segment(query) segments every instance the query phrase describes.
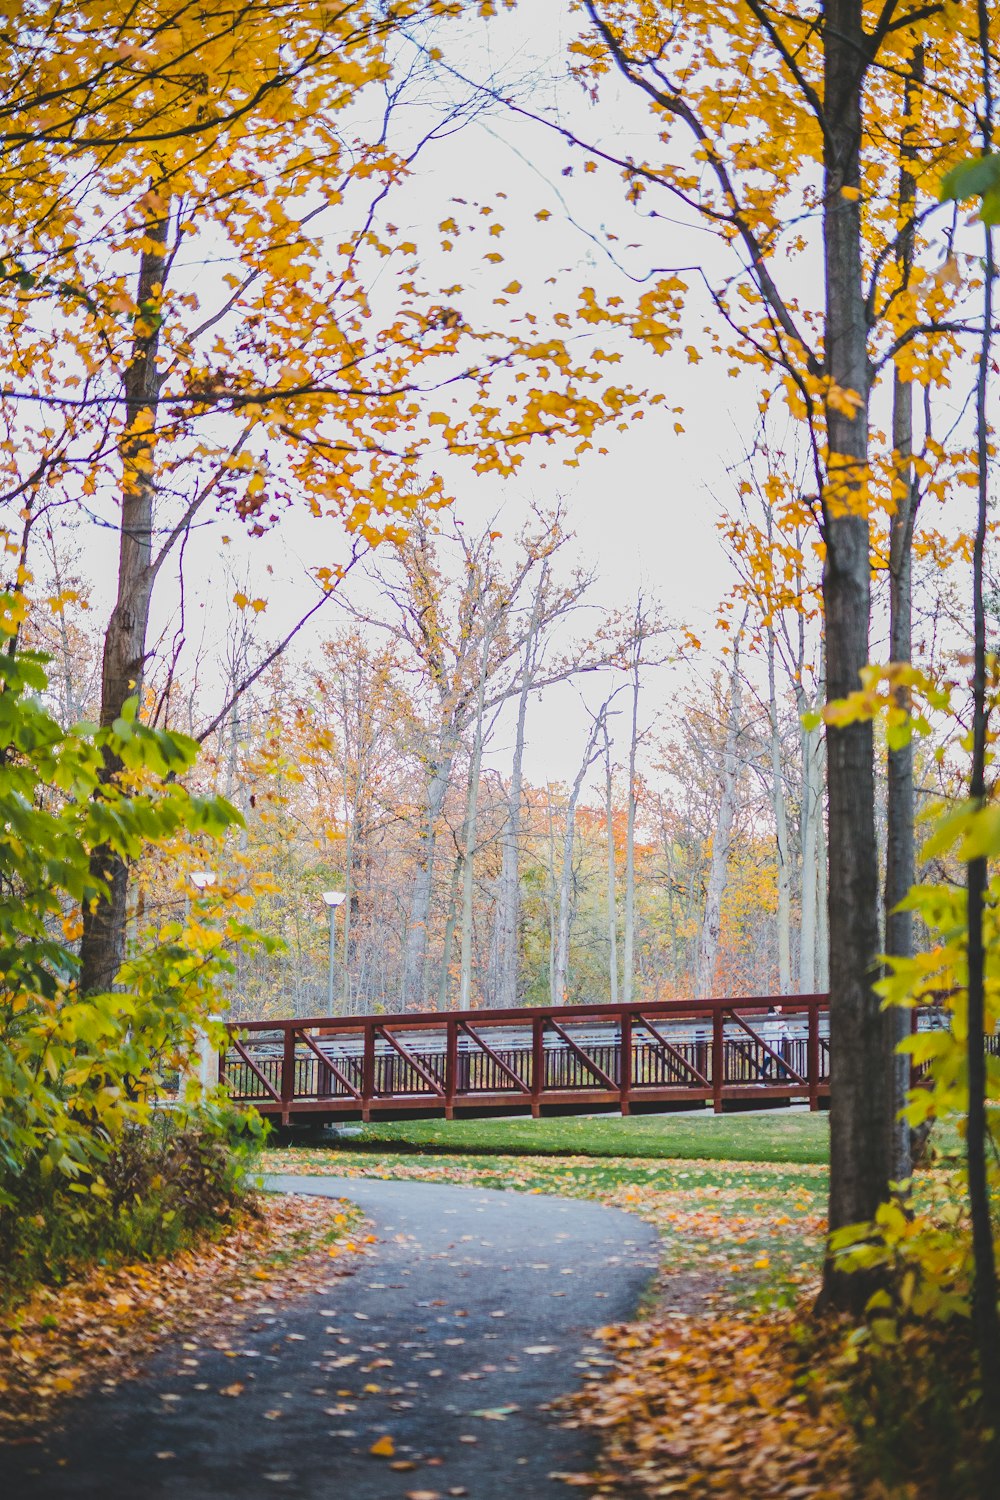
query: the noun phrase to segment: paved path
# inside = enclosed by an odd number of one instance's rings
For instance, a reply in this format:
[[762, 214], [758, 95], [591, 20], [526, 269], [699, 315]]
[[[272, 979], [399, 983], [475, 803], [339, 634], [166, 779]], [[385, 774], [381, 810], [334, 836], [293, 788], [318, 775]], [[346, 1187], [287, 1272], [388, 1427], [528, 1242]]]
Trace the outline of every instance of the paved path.
[[[274, 1177], [266, 1185], [278, 1191], [348, 1197], [368, 1214], [380, 1241], [350, 1277], [336, 1277], [322, 1293], [261, 1311], [241, 1332], [235, 1359], [200, 1343], [196, 1361], [174, 1346], [157, 1354], [143, 1377], [67, 1406], [67, 1427], [39, 1447], [0, 1448], [0, 1495], [23, 1500], [113, 1496], [117, 1500], [213, 1500], [292, 1496], [297, 1500], [401, 1500], [408, 1494], [490, 1500], [563, 1500], [577, 1493], [549, 1475], [591, 1468], [596, 1448], [586, 1432], [566, 1429], [540, 1406], [574, 1389], [605, 1353], [588, 1335], [601, 1324], [630, 1316], [656, 1264], [656, 1234], [635, 1217], [599, 1205], [550, 1197], [435, 1184], [332, 1178]], [[368, 1449], [386, 1435], [393, 1440], [395, 1461], [413, 1460], [415, 1468], [399, 1473]], [[219, 1392], [238, 1381], [244, 1388], [237, 1400]]]

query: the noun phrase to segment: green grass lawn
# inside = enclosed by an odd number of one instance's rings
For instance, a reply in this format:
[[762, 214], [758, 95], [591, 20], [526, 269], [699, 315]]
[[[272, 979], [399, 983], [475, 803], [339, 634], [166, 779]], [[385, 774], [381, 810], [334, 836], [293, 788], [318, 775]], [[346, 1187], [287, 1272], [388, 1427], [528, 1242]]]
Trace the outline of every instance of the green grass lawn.
[[283, 1146], [265, 1151], [262, 1165], [267, 1172], [439, 1182], [597, 1200], [639, 1214], [659, 1230], [663, 1243], [663, 1267], [672, 1274], [707, 1276], [728, 1304], [785, 1304], [793, 1300], [818, 1272], [828, 1173], [822, 1164], [629, 1157], [500, 1152], [398, 1150], [398, 1142], [370, 1143], [359, 1149], [355, 1141], [332, 1149], [323, 1145]]
[[266, 1171], [434, 1181], [595, 1199], [638, 1213], [656, 1226], [663, 1239], [663, 1267], [676, 1274], [707, 1276], [729, 1303], [790, 1301], [814, 1278], [819, 1265], [828, 1158], [828, 1128], [826, 1114], [775, 1111], [716, 1116], [705, 1112], [657, 1116], [395, 1122], [369, 1125], [327, 1140], [271, 1146], [262, 1161]]
[[829, 1160], [828, 1119], [826, 1113], [784, 1110], [720, 1115], [705, 1112], [627, 1117], [608, 1116], [535, 1119], [525, 1117], [479, 1120], [389, 1122], [369, 1124], [331, 1144], [335, 1148], [416, 1151], [450, 1155], [510, 1154], [520, 1156], [570, 1156], [824, 1164]]

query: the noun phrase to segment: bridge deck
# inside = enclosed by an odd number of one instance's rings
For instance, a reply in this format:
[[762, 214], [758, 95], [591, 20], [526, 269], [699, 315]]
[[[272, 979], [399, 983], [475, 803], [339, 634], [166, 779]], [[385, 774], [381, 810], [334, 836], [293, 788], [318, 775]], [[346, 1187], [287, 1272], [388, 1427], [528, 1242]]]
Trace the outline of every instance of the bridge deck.
[[[826, 996], [716, 998], [687, 1002], [607, 1004], [230, 1023], [228, 1044], [219, 1069], [232, 1097], [283, 1123], [528, 1113], [663, 1112], [711, 1104], [717, 1113], [729, 1108], [781, 1106], [793, 1101], [821, 1109], [829, 1096], [828, 1008]], [[772, 1003], [782, 1005], [781, 1018], [766, 1015]]]

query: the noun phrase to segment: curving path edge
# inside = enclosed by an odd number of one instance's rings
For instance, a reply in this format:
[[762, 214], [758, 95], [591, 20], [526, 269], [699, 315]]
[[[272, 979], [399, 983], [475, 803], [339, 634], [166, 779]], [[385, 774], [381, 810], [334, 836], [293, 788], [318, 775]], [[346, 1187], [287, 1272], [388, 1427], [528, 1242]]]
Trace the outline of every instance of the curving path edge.
[[[566, 1500], [571, 1492], [555, 1475], [592, 1468], [597, 1445], [585, 1430], [565, 1427], [545, 1406], [606, 1366], [603, 1347], [591, 1338], [595, 1327], [631, 1316], [656, 1267], [657, 1234], [636, 1217], [597, 1204], [526, 1193], [377, 1179], [275, 1176], [262, 1180], [269, 1191], [348, 1198], [364, 1210], [379, 1240], [347, 1276], [335, 1274], [321, 1293], [267, 1308], [241, 1329], [233, 1354], [200, 1345], [196, 1364], [172, 1346], [158, 1352], [141, 1378], [67, 1406], [65, 1428], [48, 1434], [41, 1446], [0, 1448], [0, 1490], [24, 1500], [56, 1500], [113, 1493], [120, 1500], [183, 1496], [185, 1500], [258, 1500], [283, 1494], [305, 1500], [402, 1500], [409, 1494], [489, 1500]], [[372, 1456], [371, 1446], [388, 1437], [392, 1456]], [[243, 1387], [238, 1401], [221, 1394], [236, 1381]]]

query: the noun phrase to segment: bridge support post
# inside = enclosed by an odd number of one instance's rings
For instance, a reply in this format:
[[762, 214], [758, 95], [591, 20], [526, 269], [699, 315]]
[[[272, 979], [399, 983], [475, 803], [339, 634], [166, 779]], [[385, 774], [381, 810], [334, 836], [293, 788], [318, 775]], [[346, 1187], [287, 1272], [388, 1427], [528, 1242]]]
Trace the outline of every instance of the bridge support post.
[[808, 1019], [807, 1072], [810, 1111], [816, 1111], [819, 1107], [819, 1082], [820, 1060], [819, 1035], [819, 1005], [814, 1001], [809, 1003]]
[[281, 1083], [281, 1116], [283, 1125], [289, 1125], [291, 1117], [291, 1109], [295, 1092], [295, 1053], [296, 1033], [293, 1025], [286, 1025], [284, 1029]]
[[632, 1026], [633, 1018], [631, 1012], [626, 1011], [621, 1014], [619, 1062], [620, 1113], [624, 1117], [629, 1115], [633, 1074], [633, 1039]]
[[361, 1100], [362, 1122], [369, 1123], [371, 1116], [371, 1106], [375, 1091], [375, 1026], [373, 1022], [367, 1022], [364, 1027], [363, 1044]]
[[454, 1119], [454, 1102], [458, 1081], [458, 1022], [453, 1018], [449, 1018], [446, 1023], [445, 1089], [445, 1118], [449, 1120]]
[[531, 1102], [532, 1116], [537, 1119], [540, 1114], [540, 1104], [545, 1085], [544, 1019], [536, 1016], [532, 1023], [532, 1057]]
[[713, 1109], [716, 1114], [721, 1113], [723, 1108], [723, 1090], [725, 1079], [725, 1060], [724, 1019], [722, 1007], [717, 1004], [713, 1011], [712, 1077], [713, 1091]]

